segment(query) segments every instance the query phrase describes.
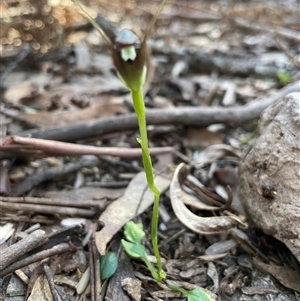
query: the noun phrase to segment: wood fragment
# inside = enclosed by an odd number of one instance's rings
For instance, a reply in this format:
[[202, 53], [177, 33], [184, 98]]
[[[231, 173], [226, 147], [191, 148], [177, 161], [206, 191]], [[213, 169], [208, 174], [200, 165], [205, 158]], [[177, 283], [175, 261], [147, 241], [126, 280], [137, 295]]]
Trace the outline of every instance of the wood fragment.
[[17, 270], [35, 262], [48, 258], [52, 256], [67, 252], [73, 252], [77, 249], [72, 246], [66, 243], [62, 243], [55, 246], [50, 249], [45, 250], [33, 255], [29, 256], [22, 260], [16, 262], [12, 264], [8, 267], [0, 272], [0, 278]]
[[18, 260], [21, 256], [35, 248], [43, 244], [48, 241], [48, 237], [46, 236], [45, 231], [39, 229], [34, 232], [16, 243], [2, 250], [1, 249], [0, 264], [0, 271], [1, 271], [12, 263]]

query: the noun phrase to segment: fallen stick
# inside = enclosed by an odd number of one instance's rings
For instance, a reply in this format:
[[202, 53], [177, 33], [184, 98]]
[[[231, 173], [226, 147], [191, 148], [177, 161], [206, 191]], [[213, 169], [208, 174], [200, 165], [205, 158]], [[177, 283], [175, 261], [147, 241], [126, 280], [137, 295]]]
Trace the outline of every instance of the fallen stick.
[[[217, 123], [223, 123], [232, 126], [238, 126], [255, 119], [259, 117], [263, 110], [279, 99], [292, 92], [300, 91], [300, 81], [297, 81], [284, 87], [273, 95], [263, 99], [259, 99], [252, 101], [246, 105], [226, 108], [224, 107], [179, 107], [171, 109], [147, 109], [147, 125], [162, 125], [171, 124], [193, 126], [200, 126], [205, 127]], [[65, 141], [69, 142], [86, 139], [110, 133], [136, 129], [137, 127], [137, 120], [135, 114], [129, 114], [118, 116], [96, 119], [86, 122], [81, 122], [66, 126], [53, 128], [42, 130], [32, 130], [21, 133], [20, 136], [27, 137]]]
[[67, 252], [73, 252], [77, 250], [75, 246], [70, 245], [67, 243], [61, 243], [49, 249], [45, 250], [33, 255], [29, 256], [22, 260], [16, 262], [12, 264], [5, 269], [0, 272], [0, 278], [4, 277], [6, 275], [35, 262], [60, 254]]
[[65, 199], [48, 198], [40, 197], [4, 197], [0, 196], [0, 202], [14, 203], [31, 204], [45, 205], [58, 206], [66, 207], [83, 208], [97, 208], [102, 209], [103, 205], [102, 206], [103, 202], [99, 202], [96, 200], [89, 200], [77, 201]]
[[35, 248], [43, 244], [49, 240], [45, 232], [45, 231], [39, 229], [34, 232], [27, 237], [26, 237], [12, 245], [1, 250], [0, 263], [0, 271], [4, 270], [5, 268], [14, 262], [18, 260], [21, 256]]
[[5, 211], [22, 211], [38, 213], [43, 214], [51, 214], [55, 215], [56, 214], [64, 216], [79, 217], [83, 217], [90, 218], [94, 216], [97, 212], [96, 210], [88, 209], [77, 208], [66, 206], [41, 205], [37, 204], [12, 203], [0, 201], [0, 209], [5, 209]]
[[[100, 147], [78, 144], [69, 143], [51, 140], [39, 139], [35, 138], [31, 138], [16, 136], [12, 136], [6, 138], [0, 146], [0, 150], [4, 152], [9, 152], [21, 150], [25, 149], [29, 149], [41, 151], [46, 155], [50, 156], [77, 156], [86, 155], [109, 156], [114, 156], [126, 158], [140, 157], [143, 151], [139, 148], [129, 148], [107, 147]], [[175, 149], [171, 147], [159, 147], [155, 148], [150, 148], [150, 155], [156, 155], [168, 152], [171, 152]]]
[[83, 156], [75, 162], [71, 162], [64, 165], [63, 166], [51, 167], [47, 169], [44, 169], [33, 174], [28, 176], [16, 185], [13, 188], [9, 196], [20, 196], [34, 187], [45, 181], [51, 180], [76, 171], [84, 167], [88, 168], [93, 166], [97, 166], [101, 161], [95, 156], [91, 155], [89, 156]]

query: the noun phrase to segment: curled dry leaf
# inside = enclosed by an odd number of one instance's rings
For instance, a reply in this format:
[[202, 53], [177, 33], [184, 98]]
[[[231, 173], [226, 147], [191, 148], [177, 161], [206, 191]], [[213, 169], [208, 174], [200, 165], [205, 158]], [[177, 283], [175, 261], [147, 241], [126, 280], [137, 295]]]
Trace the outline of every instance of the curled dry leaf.
[[170, 186], [170, 197], [173, 210], [178, 219], [187, 227], [195, 232], [203, 235], [220, 233], [229, 230], [233, 228], [238, 224], [243, 224], [239, 219], [233, 216], [227, 216], [201, 217], [194, 214], [185, 206], [183, 202], [182, 191], [179, 179], [182, 173], [186, 172], [186, 168], [185, 164], [181, 163], [176, 169]]
[[225, 157], [233, 157], [239, 159], [240, 157], [236, 150], [232, 147], [228, 145], [224, 144], [216, 144], [208, 147], [201, 151], [201, 153], [196, 153], [195, 155], [193, 164], [198, 168], [199, 168], [209, 163], [215, 162], [216, 161]]
[[193, 207], [200, 210], [220, 210], [220, 207], [207, 205], [206, 203], [202, 202], [199, 198], [194, 195], [186, 193], [184, 190], [181, 190], [181, 194], [183, 203], [185, 204]]

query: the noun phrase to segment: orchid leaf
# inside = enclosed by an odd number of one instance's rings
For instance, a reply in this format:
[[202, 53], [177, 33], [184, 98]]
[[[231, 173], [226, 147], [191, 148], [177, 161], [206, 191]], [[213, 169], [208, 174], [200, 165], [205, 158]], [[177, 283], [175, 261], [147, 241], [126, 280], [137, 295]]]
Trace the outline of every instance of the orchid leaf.
[[125, 225], [124, 230], [124, 234], [127, 241], [137, 244], [141, 244], [143, 239], [145, 235], [145, 233], [143, 230], [143, 225], [141, 224], [137, 224], [132, 221], [130, 221]]
[[118, 258], [116, 253], [114, 252], [108, 252], [108, 253], [101, 257], [100, 264], [100, 273], [101, 281], [105, 281], [104, 280], [109, 278], [116, 272], [118, 265]]
[[188, 301], [214, 301], [205, 291], [199, 288], [197, 288], [195, 289], [187, 292]]
[[124, 249], [129, 256], [136, 259], [144, 259], [146, 256], [145, 248], [143, 245], [139, 244], [132, 243], [122, 239], [121, 241]]

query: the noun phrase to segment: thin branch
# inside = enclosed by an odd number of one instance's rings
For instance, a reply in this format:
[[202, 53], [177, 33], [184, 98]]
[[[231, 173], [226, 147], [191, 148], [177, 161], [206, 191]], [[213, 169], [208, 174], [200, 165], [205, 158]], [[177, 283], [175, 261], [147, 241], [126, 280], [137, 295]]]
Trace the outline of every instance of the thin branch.
[[100, 161], [97, 157], [93, 156], [84, 156], [78, 160], [78, 161], [66, 164], [62, 166], [48, 168], [47, 170], [42, 170], [32, 175], [27, 177], [12, 189], [10, 196], [19, 196], [30, 190], [34, 187], [45, 181], [51, 180], [76, 171], [82, 168], [86, 167], [86, 168], [99, 165]]
[[20, 258], [21, 256], [35, 248], [47, 242], [48, 238], [44, 231], [39, 229], [34, 232], [28, 236], [6, 248], [1, 251], [0, 264], [0, 271], [1, 271], [6, 267]]
[[[47, 155], [56, 156], [79, 156], [81, 155], [114, 156], [126, 158], [139, 157], [141, 156], [142, 152], [140, 148], [129, 148], [107, 147], [100, 147], [69, 143], [50, 140], [39, 139], [33, 138], [29, 138], [17, 136], [12, 136], [6, 138], [0, 146], [0, 150], [4, 152], [18, 151], [20, 149], [30, 149], [42, 151]], [[150, 149], [150, 154], [155, 155], [162, 154], [168, 152], [172, 152], [174, 149], [171, 147], [159, 147]]]
[[[300, 91], [300, 82], [298, 81], [285, 87], [268, 97], [252, 101], [246, 105], [226, 108], [222, 107], [181, 107], [170, 109], [147, 109], [147, 125], [163, 125], [170, 124], [196, 126], [201, 126], [205, 127], [215, 123], [223, 123], [232, 126], [238, 126], [246, 123], [259, 117], [263, 110], [276, 101], [282, 98], [289, 93], [293, 92]], [[20, 136], [46, 139], [50, 139], [62, 141], [74, 141], [86, 139], [93, 137], [110, 133], [136, 129], [138, 125], [135, 114], [129, 114], [127, 115], [117, 116], [106, 118], [96, 119], [86, 122], [82, 122], [66, 126], [53, 128], [44, 130], [34, 130], [21, 133]]]
[[31, 256], [29, 256], [22, 260], [18, 261], [14, 263], [4, 270], [0, 272], [0, 278], [15, 271], [16, 270], [20, 269], [33, 263], [50, 257], [56, 255], [61, 254], [67, 252], [73, 252], [77, 249], [72, 246], [66, 243], [62, 243], [55, 246], [50, 249], [45, 250]]
[[53, 276], [51, 270], [49, 266], [44, 262], [43, 264], [43, 268], [48, 282], [51, 293], [53, 300], [54, 301], [62, 301], [62, 300], [56, 289]]
[[56, 214], [64, 216], [71, 216], [91, 218], [98, 212], [96, 210], [76, 208], [59, 206], [48, 205], [50, 206], [45, 205], [41, 205], [18, 203], [12, 203], [4, 202], [0, 201], [0, 209], [4, 209], [6, 211], [22, 211], [38, 213], [45, 214]]
[[49, 205], [54, 206], [70, 207], [79, 208], [94, 208], [94, 207], [102, 209], [103, 205], [102, 201], [98, 202], [97, 200], [90, 200], [78, 201], [62, 199], [51, 198], [35, 197], [1, 197], [0, 195], [0, 202], [16, 203], [29, 204]]

